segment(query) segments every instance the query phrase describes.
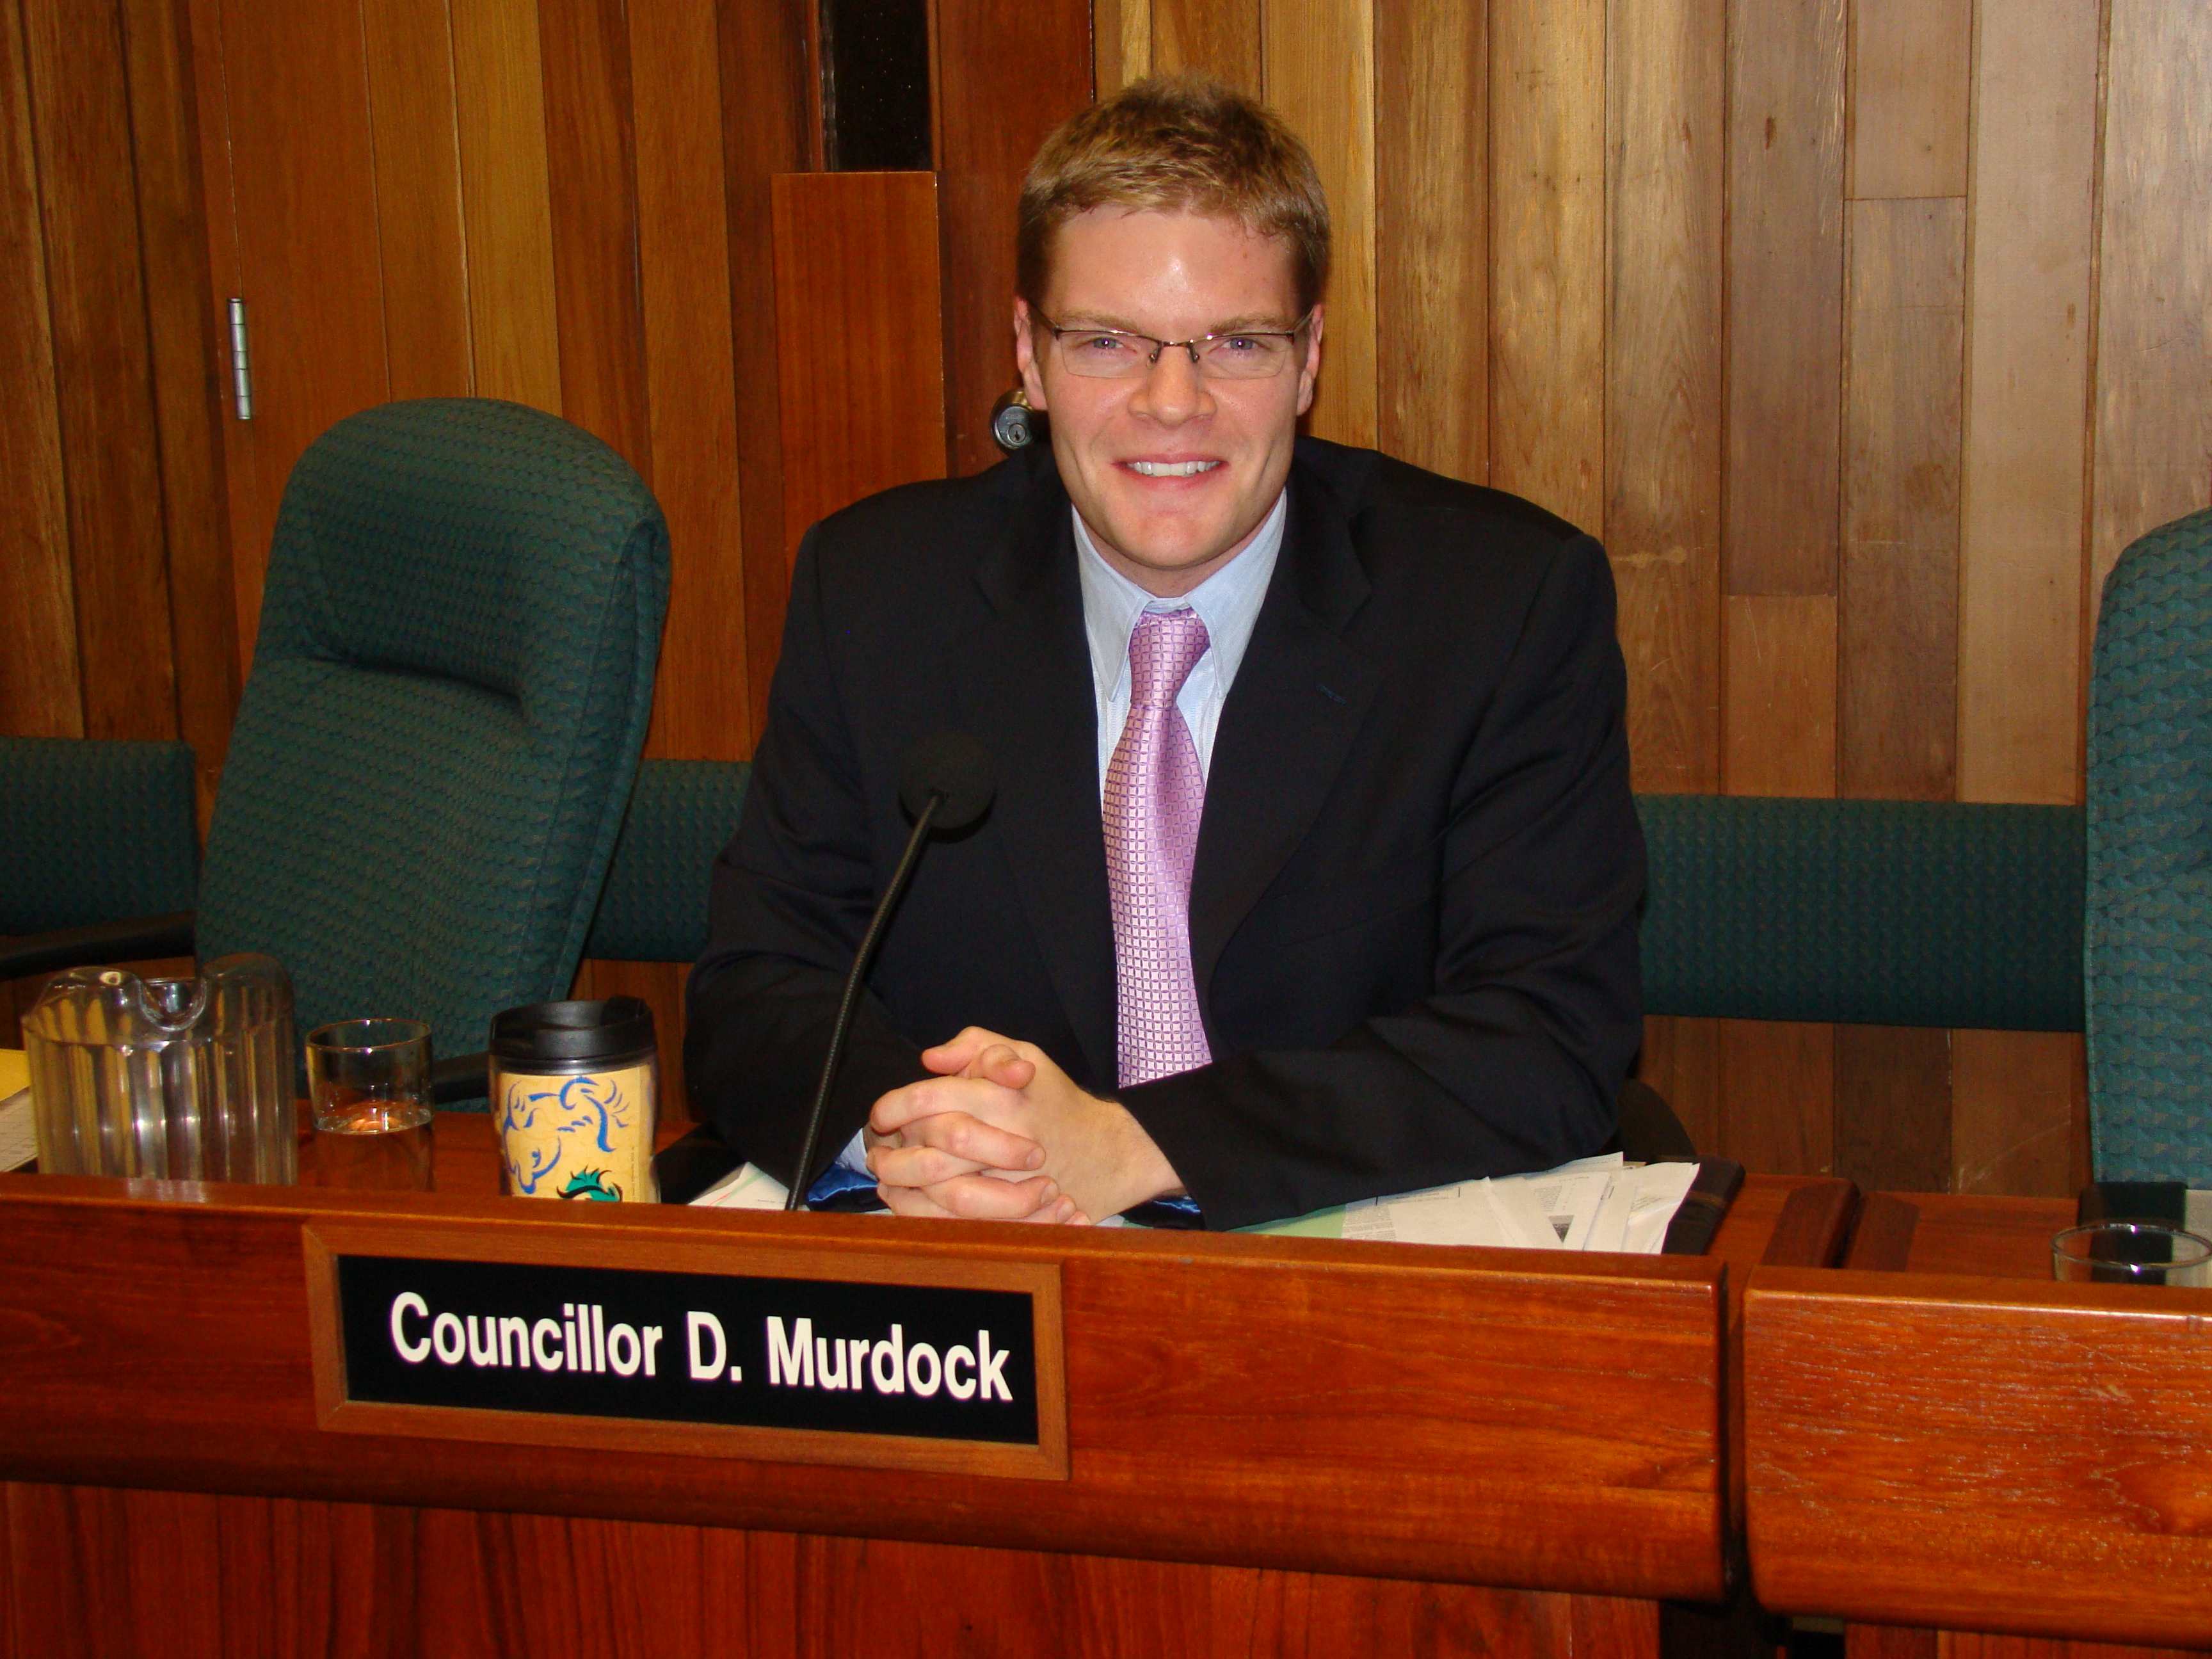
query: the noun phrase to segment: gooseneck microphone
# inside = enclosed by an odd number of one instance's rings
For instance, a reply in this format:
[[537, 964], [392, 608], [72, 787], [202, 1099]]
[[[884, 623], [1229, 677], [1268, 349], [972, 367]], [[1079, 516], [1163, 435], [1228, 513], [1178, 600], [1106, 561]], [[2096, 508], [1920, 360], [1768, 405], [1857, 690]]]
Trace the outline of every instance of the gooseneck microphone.
[[948, 832], [964, 829], [984, 816], [995, 795], [993, 758], [979, 742], [963, 732], [946, 730], [917, 742], [902, 760], [899, 792], [902, 806], [914, 820], [914, 827], [901, 858], [874, 910], [845, 983], [792, 1183], [784, 1207], [787, 1212], [800, 1207], [811, 1184], [811, 1175], [833, 1084], [842, 1057], [860, 987], [882, 933], [933, 830]]

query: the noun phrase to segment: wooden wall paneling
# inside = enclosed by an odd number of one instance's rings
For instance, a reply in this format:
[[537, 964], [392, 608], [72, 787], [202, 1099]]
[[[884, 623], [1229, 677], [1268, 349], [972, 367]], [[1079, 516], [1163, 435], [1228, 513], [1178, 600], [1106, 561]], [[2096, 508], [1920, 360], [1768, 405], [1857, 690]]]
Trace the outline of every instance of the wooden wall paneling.
[[363, 0], [361, 11], [368, 74], [390, 395], [394, 398], [474, 395], [474, 381], [464, 242], [454, 64], [447, 0]]
[[1200, 72], [1255, 96], [1261, 96], [1262, 83], [1262, 9], [1259, 0], [1149, 0], [1149, 73]]
[[450, 0], [450, 25], [455, 79], [455, 126], [461, 185], [471, 357], [477, 395], [519, 401], [556, 416], [562, 412], [544, 75], [537, 0]]
[[1974, 0], [1855, 0], [1850, 10], [1851, 103], [1849, 195], [1856, 199], [1954, 197], [1966, 194], [1968, 161], [1968, 111]]
[[1732, 594], [1818, 595], [1836, 588], [1843, 304], [1844, 49], [1844, 0], [1730, 0], [1729, 20], [1726, 591]]
[[1953, 1034], [1952, 1191], [2069, 1198], [2089, 1180], [2085, 1044], [2080, 1033], [1960, 1031]]
[[1376, 324], [1378, 447], [1394, 456], [1470, 483], [1486, 483], [1489, 471], [1487, 194], [1489, 79], [1486, 8], [1425, 0], [1422, 3], [1384, 4], [1375, 13], [1375, 82], [1383, 92], [1375, 107]]
[[1961, 515], [1957, 794], [1961, 800], [2067, 804], [2081, 799], [2085, 489], [2098, 111], [2099, 0], [2014, 0], [1983, 8], [1977, 45]]
[[743, 537], [736, 456], [738, 445], [729, 267], [725, 249], [721, 92], [715, 56], [717, 29], [713, 0], [671, 0], [629, 13], [636, 119], [638, 228], [649, 427], [656, 489], [670, 523], [672, 585], [647, 752], [660, 757], [736, 761], [750, 754], [753, 735], [745, 632]]
[[1729, 1019], [1719, 1021], [1723, 1092], [1718, 1151], [1761, 1174], [1827, 1176], [1834, 1173], [1836, 1027], [1824, 1024]]
[[77, 737], [84, 732], [58, 404], [46, 276], [46, 259], [21, 0], [0, 0], [0, 284], [17, 297], [0, 318], [0, 384], [7, 386], [13, 407], [0, 426], [0, 487], [13, 505], [0, 533], [8, 578], [0, 583], [0, 635], [11, 643], [0, 655], [0, 731], [11, 735]]
[[1838, 619], [1833, 596], [1729, 595], [1725, 602], [1723, 789], [1730, 794], [1826, 797], [1835, 794]]
[[1954, 1169], [1951, 1034], [1941, 1029], [1839, 1025], [1835, 1028], [1836, 1062], [1832, 1173], [1856, 1182], [1863, 1191], [1948, 1191]]
[[1716, 1019], [1647, 1015], [1635, 1074], [1666, 1098], [1697, 1148], [1705, 1155], [1721, 1155], [1723, 1133], [1722, 1094], [1721, 1023]]
[[159, 445], [179, 734], [195, 749], [200, 823], [209, 819], [240, 689], [222, 452], [220, 368], [224, 360], [207, 289], [210, 252], [199, 158], [194, 75], [185, 9], [172, 0], [123, 0], [123, 16], [154, 405]]
[[1604, 532], [1620, 597], [1620, 638], [1630, 666], [1629, 732], [1635, 785], [1639, 791], [1716, 793], [1720, 786], [1721, 527], [1725, 89], [1725, 0], [1613, 0], [1606, 27], [1608, 234]]
[[[775, 275], [784, 470], [784, 523], [792, 557], [807, 526], [852, 501], [894, 484], [945, 476], [945, 453], [939, 420], [947, 377], [936, 352], [940, 304], [937, 180], [921, 173], [789, 173], [774, 180]], [[882, 368], [890, 360], [909, 365], [895, 375]]]
[[1377, 438], [1375, 27], [1372, 0], [1268, 0], [1263, 16], [1264, 95], [1310, 148], [1329, 204], [1332, 226], [1332, 271], [1326, 301], [1322, 368], [1308, 428], [1317, 436], [1352, 445], [1373, 446]]
[[47, 282], [75, 602], [84, 735], [94, 738], [174, 738], [177, 727], [160, 458], [131, 140], [128, 74], [119, 9], [111, 4], [90, 11], [52, 0], [27, 0], [22, 10], [32, 126], [40, 176]]
[[[940, 194], [945, 441], [952, 475], [976, 472], [1002, 459], [988, 430], [991, 405], [1015, 384], [1012, 331], [1015, 219], [1020, 182], [1037, 147], [1054, 127], [1092, 100], [1091, 0], [936, 0], [934, 109]], [[786, 526], [787, 538], [794, 541], [800, 526]]]
[[1839, 690], [1839, 790], [1844, 796], [1941, 800], [1953, 798], [1955, 776], [1959, 514], [1966, 240], [1965, 203], [1956, 198], [1851, 203]]
[[2212, 258], [2205, 228], [2212, 223], [2212, 38], [2201, 8], [2160, 0], [2109, 0], [2098, 310], [2091, 592], [2093, 617], [2110, 568], [2131, 539], [2212, 499]]
[[646, 1001], [653, 1017], [659, 1067], [658, 1110], [661, 1121], [693, 1122], [684, 1066], [684, 989], [691, 966], [688, 963], [592, 959], [581, 963], [574, 995], [591, 1000], [628, 994]]
[[637, 268], [639, 246], [629, 48], [623, 0], [540, 0], [538, 9], [544, 93], [562, 416], [605, 441], [635, 466], [650, 487], [655, 481], [647, 404], [644, 325]]
[[1605, 535], [1606, 256], [1606, 0], [1497, 0], [1490, 10], [1491, 483], [1532, 500], [1594, 535]]
[[222, 1566], [218, 1518], [224, 1499], [210, 1494], [134, 1491], [120, 1493], [125, 1553], [106, 1571], [123, 1580], [131, 1632], [127, 1652], [164, 1655], [166, 1659], [228, 1659], [240, 1650], [225, 1644], [222, 1618]]
[[248, 307], [255, 397], [250, 441], [252, 491], [233, 519], [232, 551], [241, 658], [250, 663], [270, 537], [290, 467], [310, 442], [339, 418], [389, 399], [364, 38], [357, 9], [272, 6], [256, 0], [222, 0], [195, 16], [196, 45], [204, 51], [211, 27], [220, 55], [229, 140], [228, 167], [208, 182], [211, 197], [226, 190], [234, 208], [240, 288]]
[[750, 726], [761, 730], [781, 633], [788, 581], [788, 556], [782, 520], [781, 446], [776, 340], [771, 179], [806, 166], [805, 30], [792, 17], [800, 0], [731, 0], [717, 8], [726, 199], [726, 255], [731, 275], [732, 370], [737, 395], [737, 459]]

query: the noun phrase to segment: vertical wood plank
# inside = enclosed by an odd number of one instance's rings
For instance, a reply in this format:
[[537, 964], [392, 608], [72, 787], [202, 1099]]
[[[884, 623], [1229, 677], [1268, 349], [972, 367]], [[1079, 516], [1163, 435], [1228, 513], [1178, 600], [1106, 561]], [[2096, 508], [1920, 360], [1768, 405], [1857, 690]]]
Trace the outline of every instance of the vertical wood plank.
[[1953, 1190], [2031, 1196], [2071, 1197], [2089, 1180], [2087, 1091], [2084, 1045], [2081, 1033], [1960, 1031], [1954, 1034]]
[[520, 402], [558, 416], [562, 404], [544, 81], [537, 0], [451, 0], [450, 20], [456, 84], [456, 135], [463, 199], [471, 356], [477, 394]]
[[661, 1121], [693, 1121], [683, 1063], [684, 988], [691, 968], [688, 963], [591, 959], [581, 964], [576, 995], [592, 998], [632, 994], [646, 1001], [653, 1017], [659, 1067], [659, 1110]]
[[1646, 1015], [1644, 1024], [1644, 1040], [1635, 1074], [1667, 1099], [1696, 1147], [1705, 1155], [1719, 1155], [1723, 1130], [1720, 1022], [1715, 1019]]
[[1149, 72], [1155, 73], [1199, 72], [1255, 96], [1261, 92], [1261, 8], [1257, 0], [1149, 0]]
[[1940, 198], [1852, 203], [1840, 651], [1840, 792], [1846, 796], [1940, 800], [1953, 797], [1956, 737], [1957, 579], [1966, 240], [1964, 201]]
[[1488, 65], [1485, 9], [1440, 0], [1379, 7], [1375, 15], [1376, 82], [1389, 92], [1376, 106], [1376, 347], [1379, 447], [1394, 456], [1466, 482], [1486, 483], [1489, 469], [1487, 184]]
[[131, 128], [127, 70], [119, 9], [112, 4], [88, 10], [49, 0], [27, 0], [23, 13], [33, 132], [38, 155], [85, 736], [95, 738], [175, 738], [177, 725], [160, 459]]
[[1843, 240], [1844, 57], [1843, 0], [1731, 0], [1729, 18], [1728, 418], [1726, 591], [1732, 594], [1814, 595], [1835, 592], [1838, 506], [1844, 255]]
[[1950, 1188], [1953, 1168], [1952, 1093], [1950, 1034], [1942, 1030], [1843, 1025], [1835, 1028], [1834, 1174], [1857, 1182], [1863, 1191], [1945, 1191]]
[[1850, 9], [1851, 113], [1849, 196], [1856, 199], [1961, 196], [1966, 191], [1970, 66], [1974, 0], [1856, 0]]
[[724, 253], [720, 88], [715, 58], [716, 26], [713, 0], [671, 0], [631, 9], [629, 27], [635, 94], [640, 256], [648, 408], [656, 491], [670, 521], [672, 592], [647, 752], [658, 757], [733, 760], [750, 755], [753, 740], [747, 658], [729, 267]]
[[2084, 526], [2100, 7], [2096, 0], [2010, 0], [1983, 6], [1977, 52], [1961, 523], [1957, 795], [1962, 800], [2067, 804], [2081, 799]]
[[392, 398], [472, 395], [474, 388], [462, 219], [453, 58], [446, 0], [363, 0], [361, 13], [366, 52], [390, 390]]
[[1491, 483], [1530, 499], [1594, 535], [1604, 536], [1606, 346], [1606, 0], [1497, 0], [1491, 13]]
[[2106, 576], [2129, 541], [2212, 500], [2212, 39], [2202, 8], [2161, 0], [2110, 0], [2096, 364], [2096, 416], [2091, 578], [2094, 616]]
[[162, 514], [167, 552], [179, 735], [194, 748], [201, 823], [208, 822], [240, 689], [223, 471], [214, 309], [207, 287], [210, 254], [196, 131], [196, 97], [184, 9], [172, 0], [124, 0], [123, 9], [153, 392], [161, 465]]
[[[793, 558], [805, 529], [832, 511], [895, 484], [945, 475], [942, 429], [933, 416], [941, 405], [945, 373], [935, 353], [939, 310], [936, 179], [925, 173], [786, 174], [774, 181], [775, 289], [784, 466], [784, 522]], [[896, 359], [911, 365], [898, 375], [885, 374], [881, 365]], [[824, 409], [839, 411], [834, 422], [820, 418]]]
[[1832, 596], [1731, 596], [1726, 600], [1723, 787], [1728, 793], [1823, 798], [1835, 794], [1837, 606]]
[[1053, 129], [1091, 100], [1092, 87], [1089, 0], [936, 0], [936, 112], [940, 197], [945, 436], [952, 474], [976, 472], [1002, 459], [989, 432], [989, 411], [997, 398], [1014, 385], [1012, 325], [1016, 210], [1021, 180], [1037, 147]]
[[629, 53], [623, 0], [540, 0], [539, 12], [562, 415], [616, 448], [650, 484], [654, 479], [647, 401], [644, 328], [638, 273], [638, 226]]
[[217, 27], [228, 120], [240, 286], [252, 331], [255, 397], [250, 434], [252, 494], [234, 518], [233, 554], [241, 658], [251, 660], [270, 537], [289, 470], [310, 441], [340, 418], [389, 398], [364, 48], [358, 10], [276, 8], [247, 0], [222, 0]]
[[1718, 1154], [1736, 1159], [1754, 1174], [1829, 1176], [1834, 1170], [1836, 1027], [1822, 1024], [1729, 1019], [1718, 1022], [1724, 1087]]
[[1371, 447], [1377, 440], [1376, 205], [1375, 31], [1372, 0], [1268, 0], [1263, 16], [1264, 95], [1310, 148], [1329, 204], [1333, 237], [1332, 270], [1326, 302], [1322, 369], [1308, 427], [1315, 435], [1344, 443]]
[[0, 523], [0, 548], [9, 575], [0, 582], [0, 634], [14, 643], [0, 655], [0, 733], [26, 736], [83, 736], [74, 598], [41, 211], [20, 0], [0, 0], [0, 282], [15, 299], [0, 315], [0, 382], [9, 388], [13, 406], [0, 427], [0, 486], [14, 507]]
[[772, 178], [804, 167], [808, 147], [801, 118], [808, 105], [799, 47], [806, 35], [793, 12], [799, 0], [728, 0], [718, 8], [726, 199], [724, 254], [731, 274], [732, 367], [737, 400], [737, 462], [750, 729], [760, 731], [780, 642], [787, 590], [787, 559], [782, 520], [781, 431], [773, 267]]
[[1635, 787], [1647, 792], [1717, 791], [1720, 781], [1722, 366], [1725, 3], [1721, 0], [1613, 0], [1607, 27], [1607, 105], [1608, 321], [1606, 331], [1605, 536], [1620, 596], [1620, 638], [1629, 667], [1629, 729]]

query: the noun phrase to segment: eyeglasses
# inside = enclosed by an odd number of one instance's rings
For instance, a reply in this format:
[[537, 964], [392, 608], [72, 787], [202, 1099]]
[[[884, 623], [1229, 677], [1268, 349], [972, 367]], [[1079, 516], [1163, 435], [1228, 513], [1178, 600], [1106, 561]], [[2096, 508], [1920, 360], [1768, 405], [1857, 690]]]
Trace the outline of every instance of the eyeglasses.
[[1071, 374], [1089, 378], [1112, 379], [1130, 378], [1147, 373], [1167, 349], [1188, 349], [1193, 365], [1209, 379], [1256, 380], [1277, 376], [1296, 357], [1297, 340], [1313, 318], [1310, 311], [1289, 330], [1236, 330], [1188, 340], [1170, 341], [1120, 330], [1057, 325], [1040, 312], [1031, 313], [1054, 337], [1062, 362]]

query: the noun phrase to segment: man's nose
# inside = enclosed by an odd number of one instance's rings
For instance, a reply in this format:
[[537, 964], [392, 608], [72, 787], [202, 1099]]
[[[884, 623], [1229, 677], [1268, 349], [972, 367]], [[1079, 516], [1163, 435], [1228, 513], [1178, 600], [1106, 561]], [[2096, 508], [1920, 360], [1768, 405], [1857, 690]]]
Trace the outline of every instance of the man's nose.
[[1133, 411], [1165, 425], [1178, 425], [1212, 413], [1214, 400], [1188, 346], [1168, 345], [1150, 367], [1132, 406]]

